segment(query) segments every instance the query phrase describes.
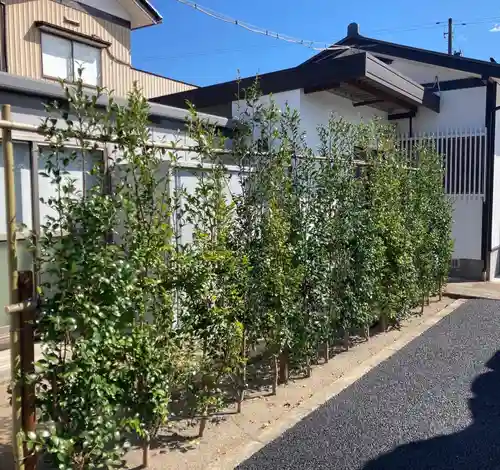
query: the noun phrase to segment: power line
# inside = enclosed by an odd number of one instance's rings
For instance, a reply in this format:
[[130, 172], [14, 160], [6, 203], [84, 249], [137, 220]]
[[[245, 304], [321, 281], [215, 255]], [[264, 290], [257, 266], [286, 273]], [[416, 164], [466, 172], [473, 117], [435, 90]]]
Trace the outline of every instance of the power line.
[[[263, 45], [261, 44], [254, 44], [239, 48], [226, 48], [214, 49], [207, 51], [190, 51], [180, 55], [179, 54], [170, 56], [151, 56], [141, 57], [141, 60], [172, 60], [188, 58], [222, 54], [227, 54], [239, 52], [247, 51], [251, 49], [262, 49]], [[284, 47], [290, 44], [284, 43], [280, 43], [278, 44], [266, 45], [266, 49], [269, 48], [273, 48]]]
[[417, 25], [400, 28], [390, 28], [378, 29], [374, 30], [370, 29], [366, 30], [371, 34], [375, 33], [392, 32], [400, 32], [417, 31], [425, 29], [429, 29], [438, 28], [445, 24], [445, 22], [439, 21], [438, 22], [428, 23]]
[[335, 50], [342, 50], [349, 49], [349, 46], [331, 46], [319, 47], [318, 44], [331, 44], [332, 40], [327, 42], [306, 40], [293, 37], [256, 26], [251, 24], [228, 16], [211, 9], [204, 7], [197, 3], [187, 0], [176, 0], [177, 2], [193, 8], [193, 9], [213, 18], [242, 28], [248, 31], [275, 39], [304, 46], [316, 51]]
[[[310, 41], [299, 39], [293, 37], [267, 30], [233, 18], [203, 6], [189, 0], [174, 0], [193, 9], [218, 20], [241, 27], [251, 32], [257, 33], [265, 36], [284, 41], [284, 43], [265, 46], [268, 48], [273, 48], [285, 46], [287, 44], [299, 44], [316, 51], [344, 49], [348, 49], [350, 46], [330, 46], [322, 48], [313, 46], [316, 44], [329, 44], [332, 42]], [[215, 49], [208, 51], [192, 51], [180, 55], [164, 56], [153, 56], [143, 57], [142, 60], [175, 60], [188, 58], [222, 54], [228, 54], [262, 47], [261, 43], [236, 49], [230, 48], [225, 48]], [[447, 21], [439, 21], [419, 24], [411, 26], [398, 28], [368, 29], [367, 32], [371, 34], [375, 33], [410, 32], [444, 27], [446, 29]], [[477, 18], [468, 22], [457, 22], [452, 26], [464, 26], [488, 23], [496, 20], [500, 22], [500, 16], [492, 17]]]
[[483, 24], [495, 21], [499, 21], [500, 20], [500, 16], [495, 16], [493, 17], [486, 17], [473, 19], [470, 21], [465, 20], [461, 20], [459, 25], [462, 26], [474, 25], [479, 24]]

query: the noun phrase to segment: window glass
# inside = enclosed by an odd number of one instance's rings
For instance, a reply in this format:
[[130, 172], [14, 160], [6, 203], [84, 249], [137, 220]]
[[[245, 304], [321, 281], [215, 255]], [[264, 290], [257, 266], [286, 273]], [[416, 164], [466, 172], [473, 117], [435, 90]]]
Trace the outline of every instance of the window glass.
[[100, 67], [99, 66], [101, 50], [97, 48], [88, 45], [75, 42], [73, 48], [75, 79], [79, 79], [79, 70], [82, 69], [82, 73], [81, 77], [84, 83], [95, 86], [99, 84]]
[[[87, 152], [83, 160], [81, 153], [77, 151], [76, 158], [72, 157], [74, 149], [67, 149], [60, 156], [61, 159], [65, 155], [72, 160], [69, 165], [63, 168], [68, 173], [64, 175], [64, 179], [73, 180], [76, 190], [82, 193], [84, 188], [88, 189], [96, 184], [96, 176], [89, 174], [96, 162], [102, 162], [103, 157], [102, 152], [98, 151], [91, 154]], [[50, 179], [40, 174], [38, 179], [39, 189], [39, 196], [46, 201], [51, 197], [57, 197], [57, 186], [53, 185]], [[48, 206], [46, 202], [40, 202], [39, 211], [40, 209], [40, 222], [42, 226], [46, 222], [48, 216], [56, 216], [54, 209]], [[50, 155], [50, 150], [40, 145], [39, 164], [39, 172], [44, 173], [47, 160]]]
[[43, 75], [47, 77], [61, 78], [69, 81], [73, 81], [79, 79], [79, 70], [81, 70], [81, 77], [84, 83], [88, 85], [97, 86], [100, 84], [101, 62], [101, 49], [88, 45], [42, 32], [42, 61]]
[[71, 41], [63, 38], [42, 33], [42, 59], [43, 75], [51, 77], [66, 79], [72, 79], [72, 74], [71, 45]]
[[[28, 143], [14, 142], [14, 177], [16, 208], [16, 223], [25, 225], [27, 229], [31, 229], [31, 221], [32, 217], [31, 206], [31, 182], [30, 159], [30, 148]], [[5, 208], [5, 202], [0, 203], [0, 240], [6, 236], [6, 224], [7, 222]], [[4, 160], [2, 147], [0, 143], [0, 198], [3, 198], [5, 194], [4, 171]]]

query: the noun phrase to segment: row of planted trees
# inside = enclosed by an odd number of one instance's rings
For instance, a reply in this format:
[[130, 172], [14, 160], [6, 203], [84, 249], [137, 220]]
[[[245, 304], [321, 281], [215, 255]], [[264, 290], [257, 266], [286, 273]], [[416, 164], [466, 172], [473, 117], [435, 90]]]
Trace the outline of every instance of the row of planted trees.
[[[246, 369], [250, 350], [263, 343], [272, 368], [274, 394], [279, 382], [287, 382], [291, 367], [309, 374], [319, 354], [328, 360], [331, 349], [339, 341], [348, 348], [350, 334], [368, 334], [372, 325], [396, 325], [415, 308], [441, 292], [451, 260], [451, 208], [443, 193], [441, 159], [431, 148], [422, 148], [410, 156], [396, 146], [392, 129], [377, 122], [355, 125], [335, 118], [318, 130], [320, 146], [312, 151], [305, 143], [296, 111], [261, 105], [255, 89], [250, 89], [230, 143], [192, 111], [189, 136], [196, 142], [200, 167], [194, 192], [172, 187], [178, 152], [151, 147], [147, 103], [137, 90], [130, 94], [128, 105], [120, 108], [110, 99], [106, 109], [97, 109], [95, 98], [86, 96], [80, 84], [66, 89], [67, 101], [50, 109], [51, 117], [40, 127], [47, 140], [45, 175], [56, 190], [45, 202], [50, 209], [39, 245], [43, 296], [42, 316], [37, 327], [45, 350], [34, 375], [40, 430], [27, 436], [29, 449], [43, 454], [61, 469], [119, 468], [128, 443], [138, 437], [143, 446], [145, 466], [150, 442], [167, 422], [177, 416], [198, 417], [202, 435], [209, 415], [223, 408], [231, 395], [240, 408], [247, 388]], [[91, 169], [83, 167], [97, 148], [96, 140], [114, 143], [105, 165], [100, 159]], [[240, 191], [231, 195], [227, 163], [238, 164]], [[89, 174], [81, 188], [69, 175], [76, 166]], [[179, 231], [192, 234], [188, 243], [179, 237]], [[71, 153], [64, 149], [69, 141], [78, 149]]]

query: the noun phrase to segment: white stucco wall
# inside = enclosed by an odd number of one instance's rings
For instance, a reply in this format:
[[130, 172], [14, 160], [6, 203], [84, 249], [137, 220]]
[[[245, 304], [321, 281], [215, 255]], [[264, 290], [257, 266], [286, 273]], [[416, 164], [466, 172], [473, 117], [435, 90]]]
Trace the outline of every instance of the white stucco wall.
[[[441, 101], [441, 110], [439, 114], [421, 106], [412, 124], [414, 133], [429, 133], [451, 129], [483, 129], [485, 124], [486, 86], [474, 88], [445, 91], [440, 91]], [[402, 59], [394, 59], [391, 66], [411, 78], [418, 83], [424, 84], [444, 81], [469, 78], [478, 78], [479, 75], [446, 68], [419, 63]], [[409, 131], [409, 119], [397, 121], [399, 131], [405, 133]]]
[[[300, 90], [292, 90], [263, 96], [258, 100], [259, 104], [266, 106], [273, 102], [281, 109], [285, 109], [286, 105], [293, 109], [300, 110], [300, 101], [301, 95]], [[232, 116], [237, 117], [246, 111], [246, 104], [244, 100], [240, 100], [232, 102]]]
[[[310, 147], [317, 147], [319, 143], [317, 127], [328, 123], [329, 117], [333, 114], [352, 122], [368, 121], [375, 117], [387, 118], [387, 113], [375, 109], [370, 107], [363, 107], [355, 108], [350, 100], [325, 91], [314, 93], [306, 94], [301, 90], [293, 90], [263, 97], [258, 101], [263, 104], [270, 104], [271, 98], [280, 109], [284, 109], [287, 105], [291, 108], [299, 111], [301, 120], [301, 128], [306, 134], [306, 141]], [[245, 102], [233, 102], [232, 107], [233, 116], [240, 114], [245, 108]]]
[[387, 118], [387, 113], [368, 106], [354, 108], [351, 100], [335, 95], [326, 91], [316, 93], [306, 94], [301, 90], [300, 105], [300, 110], [303, 129], [306, 133], [308, 145], [314, 148], [319, 145], [319, 139], [317, 130], [318, 126], [327, 124], [330, 117], [333, 114], [343, 118], [351, 122], [358, 123], [362, 121], [368, 121], [376, 117]]
[[416, 133], [422, 132], [429, 133], [451, 129], [459, 130], [472, 129], [483, 129], [485, 125], [486, 87], [480, 87], [446, 91], [441, 93], [441, 109], [440, 114], [423, 107], [418, 110], [417, 116], [413, 120], [413, 131]]
[[453, 215], [453, 219], [452, 236], [454, 243], [453, 259], [462, 259], [481, 260], [482, 214], [483, 201], [480, 199], [469, 199], [460, 197], [452, 201]]

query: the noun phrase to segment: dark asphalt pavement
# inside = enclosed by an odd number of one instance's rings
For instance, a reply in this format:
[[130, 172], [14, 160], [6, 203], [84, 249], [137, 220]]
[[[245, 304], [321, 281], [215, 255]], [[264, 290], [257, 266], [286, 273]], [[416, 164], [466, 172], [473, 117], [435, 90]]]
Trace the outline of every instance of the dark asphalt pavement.
[[487, 470], [500, 469], [500, 351], [500, 301], [471, 300], [335, 397], [237, 468], [241, 470], [293, 469], [372, 470], [408, 469], [413, 470]]

